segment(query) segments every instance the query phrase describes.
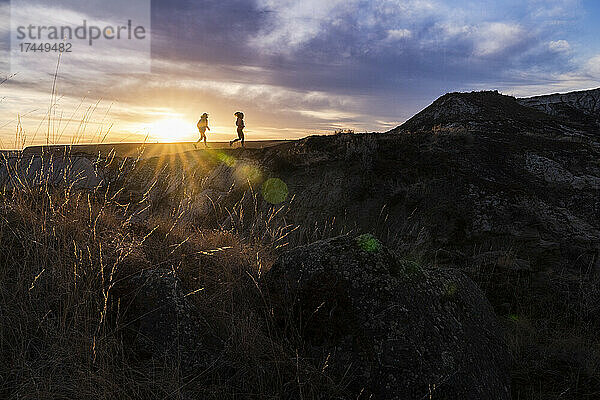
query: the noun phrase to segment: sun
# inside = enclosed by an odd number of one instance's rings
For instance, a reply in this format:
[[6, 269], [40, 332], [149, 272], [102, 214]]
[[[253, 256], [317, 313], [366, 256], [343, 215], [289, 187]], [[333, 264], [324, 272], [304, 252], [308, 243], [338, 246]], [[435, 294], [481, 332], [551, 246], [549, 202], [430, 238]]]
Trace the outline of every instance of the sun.
[[153, 122], [149, 127], [149, 134], [153, 139], [168, 142], [190, 141], [195, 135], [194, 124], [181, 118], [165, 118]]

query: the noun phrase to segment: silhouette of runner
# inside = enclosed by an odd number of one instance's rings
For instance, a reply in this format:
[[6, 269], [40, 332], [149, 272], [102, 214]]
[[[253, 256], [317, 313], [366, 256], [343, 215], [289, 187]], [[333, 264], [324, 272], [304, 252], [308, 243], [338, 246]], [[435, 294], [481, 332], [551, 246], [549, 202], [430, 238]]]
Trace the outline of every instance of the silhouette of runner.
[[210, 130], [210, 128], [208, 125], [208, 114], [204, 113], [201, 117], [197, 124], [198, 129], [200, 134], [200, 138], [194, 145], [197, 149], [197, 144], [204, 140], [205, 147], [208, 147], [206, 141], [207, 141], [206, 130]]
[[236, 123], [238, 138], [231, 141], [230, 142], [230, 146], [232, 146], [234, 142], [241, 141], [241, 146], [244, 147], [244, 139], [245, 141], [243, 129], [245, 128], [245, 124], [243, 119], [245, 115], [241, 112], [237, 112], [233, 114], [237, 117]]

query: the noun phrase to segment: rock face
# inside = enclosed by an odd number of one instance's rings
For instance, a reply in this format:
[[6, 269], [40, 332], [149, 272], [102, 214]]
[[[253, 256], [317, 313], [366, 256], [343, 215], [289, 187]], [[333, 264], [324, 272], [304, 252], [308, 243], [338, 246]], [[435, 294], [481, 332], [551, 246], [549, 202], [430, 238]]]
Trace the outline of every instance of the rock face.
[[580, 91], [562, 94], [556, 94], [518, 99], [517, 101], [522, 105], [539, 110], [550, 115], [565, 118], [569, 120], [578, 120], [582, 123], [586, 122], [600, 127], [600, 87], [599, 89]]
[[509, 399], [508, 355], [497, 320], [490, 305], [476, 285], [459, 271], [421, 268], [417, 263], [401, 259], [368, 234], [356, 238], [340, 237], [297, 248], [283, 255], [263, 279], [263, 284], [269, 294], [276, 318], [285, 329], [299, 329], [304, 341], [310, 345], [307, 356], [328, 360], [327, 366], [339, 376], [347, 374], [352, 377], [350, 387], [353, 398], [412, 399], [432, 398], [437, 399]]

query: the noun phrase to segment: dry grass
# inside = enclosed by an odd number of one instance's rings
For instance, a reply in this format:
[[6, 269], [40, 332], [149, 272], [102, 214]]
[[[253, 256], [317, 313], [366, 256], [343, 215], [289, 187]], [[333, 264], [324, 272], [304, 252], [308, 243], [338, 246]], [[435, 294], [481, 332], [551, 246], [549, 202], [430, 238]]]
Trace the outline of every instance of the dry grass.
[[[33, 184], [23, 179], [1, 192], [0, 200], [0, 397], [8, 399], [45, 398], [241, 398], [312, 398], [318, 395], [343, 396], [343, 384], [322, 372], [322, 360], [305, 360], [298, 353], [297, 338], [285, 337], [276, 331], [270, 318], [270, 307], [264, 300], [257, 282], [261, 273], [269, 269], [278, 246], [285, 247], [287, 234], [292, 230], [278, 214], [286, 211], [275, 207], [259, 210], [255, 197], [244, 199], [229, 209], [219, 210], [213, 218], [222, 220], [214, 229], [199, 228], [175, 216], [180, 210], [171, 193], [169, 199], [154, 193], [164, 190], [157, 184], [135, 196], [127, 192], [128, 177], [135, 165], [124, 168], [113, 159], [101, 159], [103, 163], [117, 165], [109, 185], [100, 185], [92, 190], [77, 190], [66, 178], [63, 185], [50, 184], [43, 176]], [[209, 322], [210, 334], [225, 345], [218, 364], [211, 371], [200, 371], [192, 376], [184, 374], [176, 360], [162, 359], [141, 363], [132, 358], [123, 342], [118, 318], [111, 314], [115, 288], [135, 274], [144, 269], [168, 269], [179, 278], [199, 312]], [[143, 218], [133, 218], [139, 211], [144, 209]], [[227, 377], [213, 372], [228, 370]], [[171, 207], [157, 207], [165, 202]]]

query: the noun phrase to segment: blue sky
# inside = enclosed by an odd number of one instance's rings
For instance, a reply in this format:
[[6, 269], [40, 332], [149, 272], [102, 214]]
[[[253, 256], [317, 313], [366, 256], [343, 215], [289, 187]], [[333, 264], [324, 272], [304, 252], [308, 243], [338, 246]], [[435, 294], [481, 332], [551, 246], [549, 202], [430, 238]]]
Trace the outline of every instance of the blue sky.
[[[246, 112], [249, 138], [294, 138], [344, 127], [360, 130], [383, 131], [393, 128], [447, 91], [495, 89], [510, 95], [523, 96], [600, 87], [600, 3], [589, 0], [508, 0], [504, 1], [372, 0], [154, 0], [152, 4], [152, 49], [153, 69], [151, 74], [90, 74], [89, 65], [65, 60], [60, 79], [61, 109], [65, 115], [81, 101], [91, 104], [101, 100], [90, 123], [112, 125], [107, 141], [137, 140], [149, 133], [151, 140], [193, 139], [195, 121], [202, 112], [209, 112], [214, 126], [213, 139], [225, 139], [233, 134], [232, 112], [239, 110]], [[51, 84], [49, 77], [54, 65], [47, 63], [21, 72], [2, 87], [4, 99], [0, 105], [0, 137], [14, 137], [14, 127], [9, 124], [17, 113], [28, 114], [23, 124], [29, 133], [44, 119], [44, 111], [32, 112], [37, 102], [48, 102]], [[40, 2], [40, 12], [49, 12], [49, 7]], [[95, 8], [90, 0], [90, 14]]]

